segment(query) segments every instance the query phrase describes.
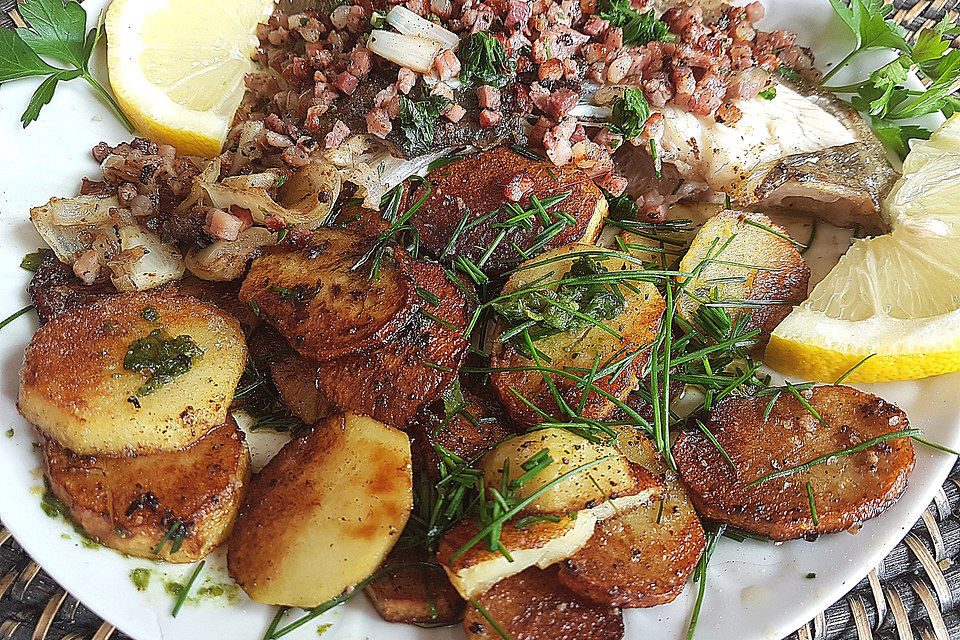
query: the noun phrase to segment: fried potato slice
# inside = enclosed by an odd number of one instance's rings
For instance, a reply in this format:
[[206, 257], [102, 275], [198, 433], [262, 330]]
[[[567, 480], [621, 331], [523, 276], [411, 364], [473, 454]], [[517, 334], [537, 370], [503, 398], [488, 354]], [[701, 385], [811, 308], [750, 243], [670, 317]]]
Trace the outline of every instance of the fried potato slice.
[[118, 290], [108, 281], [97, 282], [92, 285], [86, 285], [74, 273], [70, 266], [60, 261], [51, 251], [48, 255], [44, 255], [40, 260], [28, 286], [28, 291], [41, 323], [45, 323], [55, 316], [69, 310], [89, 304], [100, 298], [110, 295], [117, 295]]
[[[477, 522], [467, 520], [453, 528], [440, 543], [437, 556], [457, 590], [466, 598], [482, 593], [498, 581], [531, 566], [546, 567], [572, 555], [593, 535], [595, 524], [621, 511], [646, 502], [662, 493], [664, 484], [640, 465], [628, 462], [613, 445], [592, 444], [584, 438], [560, 428], [548, 428], [506, 440], [479, 462], [487, 485], [499, 489], [503, 487], [502, 470], [507, 459], [511, 480], [527, 472], [521, 465], [546, 450], [552, 461], [513, 492], [514, 497], [524, 499], [545, 488], [514, 520], [503, 524], [498, 541], [510, 555], [510, 559], [498, 550], [490, 551], [483, 541], [463, 550], [478, 532]], [[549, 517], [524, 521], [524, 517], [544, 514]]]
[[[524, 157], [504, 146], [470, 156], [437, 169], [427, 175], [427, 183], [411, 182], [406, 201], [408, 207], [426, 195], [422, 205], [410, 219], [410, 223], [418, 229], [421, 249], [434, 256], [465, 257], [477, 263], [503, 232], [503, 237], [496, 245], [483, 267], [489, 272], [501, 272], [515, 265], [522, 255], [513, 245], [526, 252], [534, 247], [547, 225], [535, 216], [529, 219], [531, 228], [504, 223], [516, 214], [505, 207], [514, 203], [523, 210], [534, 208], [530, 196], [536, 196], [540, 201], [569, 193], [561, 202], [547, 209], [551, 224], [562, 219], [556, 212], [563, 212], [575, 219], [577, 224], [565, 226], [540, 248], [548, 249], [573, 242], [593, 243], [598, 236], [608, 205], [599, 188], [582, 172], [571, 164], [561, 167]], [[516, 204], [506, 197], [505, 191], [512, 181], [527, 182], [529, 189]]]
[[467, 608], [463, 625], [468, 640], [499, 640], [502, 636], [484, 614], [484, 611], [512, 640], [621, 640], [625, 634], [621, 610], [597, 604], [571, 591], [558, 580], [556, 566], [545, 569], [531, 568], [498, 583], [485, 593], [476, 598], [476, 605]]
[[[750, 483], [775, 471], [789, 469], [825, 455], [844, 450], [876, 437], [910, 428], [904, 411], [874, 395], [845, 386], [822, 385], [801, 393], [827, 424], [823, 425], [794, 395], [785, 392], [775, 402], [766, 420], [763, 415], [772, 398], [732, 397], [721, 402], [711, 411], [707, 426], [736, 466], [736, 472], [701, 431], [682, 431], [674, 446], [673, 455], [693, 502], [702, 516], [777, 540], [786, 540], [846, 530], [880, 514], [902, 494], [914, 464], [914, 448], [909, 438], [892, 439], [847, 456], [836, 457], [810, 468], [748, 487]], [[812, 487], [818, 523], [814, 522], [805, 484]]]
[[637, 429], [622, 426], [617, 445], [631, 461], [640, 464], [665, 482], [666, 488], [661, 499], [619, 512], [597, 524], [594, 534], [578, 552], [560, 563], [559, 580], [572, 590], [601, 604], [622, 607], [648, 607], [671, 602], [681, 593], [689, 576], [693, 572], [705, 546], [705, 535], [697, 514], [676, 474], [671, 471], [650, 440]]
[[310, 608], [318, 605], [354, 586], [376, 570], [393, 546], [407, 522], [412, 506], [412, 486], [409, 441], [404, 433], [371, 419], [349, 413], [321, 420], [309, 434], [290, 440], [251, 482], [229, 543], [227, 559], [229, 573], [255, 602]]
[[[48, 436], [72, 451], [82, 454], [176, 450], [195, 442], [212, 427], [224, 423], [238, 382], [246, 362], [246, 343], [240, 324], [229, 314], [207, 303], [168, 291], [151, 291], [108, 296], [54, 317], [37, 331], [27, 348], [21, 375], [18, 407], [22, 415]], [[140, 391], [150, 374], [124, 369], [124, 361], [131, 344], [160, 328], [172, 337], [187, 335], [203, 353], [193, 359], [189, 369], [145, 395]]]
[[[180, 563], [194, 562], [205, 556], [227, 538], [241, 503], [245, 485], [249, 477], [249, 453], [243, 433], [229, 416], [226, 423], [211, 430], [198, 441], [181, 450], [134, 456], [110, 455], [76, 455], [49, 438], [42, 443], [46, 477], [54, 494], [67, 507], [70, 517], [89, 535], [103, 544], [128, 555]], [[169, 531], [180, 522], [171, 540]], [[166, 537], [157, 555], [153, 553]]]
[[374, 241], [355, 232], [323, 227], [307, 237], [291, 239], [279, 245], [265, 249], [262, 255], [254, 260], [240, 290], [240, 301], [255, 304], [262, 318], [274, 325], [297, 351], [308, 357], [323, 361], [341, 356], [380, 348], [398, 332], [419, 308], [422, 301], [416, 296], [410, 277], [403, 267], [410, 259], [400, 247], [383, 255], [378, 278], [370, 278], [370, 263], [355, 268], [371, 248]]
[[[637, 365], [644, 361], [643, 346], [650, 344], [666, 304], [652, 283], [630, 279], [631, 290], [622, 283], [617, 286], [626, 298], [622, 313], [601, 323], [608, 329], [591, 324], [582, 329], [558, 333], [535, 341], [534, 345], [544, 356], [540, 358], [544, 367], [562, 370], [585, 378], [599, 357], [599, 371], [618, 362], [625, 363], [617, 372], [594, 377], [593, 385], [621, 401], [638, 385]], [[511, 341], [497, 341], [493, 349], [491, 365], [496, 370], [492, 375], [492, 383], [513, 420], [522, 426], [533, 426], [543, 421], [543, 415], [529, 406], [528, 402], [556, 419], [565, 416], [540, 370], [511, 371], [510, 369], [536, 367], [537, 363]], [[564, 280], [576, 261], [584, 257], [601, 263], [609, 272], [639, 271], [643, 268], [622, 253], [585, 244], [572, 244], [555, 249], [525, 263], [510, 277], [503, 289], [504, 295], [520, 290], [535, 281], [538, 287], [557, 287], [556, 282]], [[559, 394], [571, 408], [578, 409], [584, 391], [581, 383], [556, 373], [548, 373]], [[580, 414], [585, 417], [601, 420], [609, 416], [617, 405], [597, 391], [590, 391]], [[496, 334], [500, 336], [507, 327], [501, 326]]]
[[407, 265], [415, 286], [437, 296], [440, 303], [435, 307], [423, 301], [425, 305], [382, 349], [364, 354], [354, 354], [321, 364], [317, 380], [319, 389], [340, 408], [369, 416], [396, 427], [404, 427], [421, 406], [436, 399], [456, 378], [469, 346], [466, 336], [468, 317], [468, 302], [461, 290], [449, 280], [445, 272], [435, 264], [420, 260], [412, 261]]
[[[787, 231], [760, 213], [724, 210], [712, 217], [701, 227], [679, 265], [679, 271], [693, 273], [703, 261], [709, 260], [686, 286], [678, 309], [685, 319], [691, 322], [701, 301], [709, 301], [714, 294], [717, 299], [735, 304], [746, 301], [756, 307], [733, 311], [748, 316], [748, 329], [760, 329], [760, 344], [765, 344], [774, 328], [787, 316], [794, 306], [806, 300], [810, 270], [798, 249], [788, 238]], [[742, 279], [737, 282], [724, 281], [732, 278]]]
[[380, 569], [407, 562], [418, 562], [422, 565], [399, 568], [374, 581], [363, 591], [382, 618], [389, 622], [401, 622], [426, 626], [444, 626], [453, 624], [463, 619], [465, 602], [450, 583], [442, 568], [437, 565], [428, 566], [430, 556], [423, 551], [393, 549]]
[[424, 406], [404, 428], [411, 437], [415, 467], [430, 474], [435, 480], [439, 480], [440, 460], [434, 446], [436, 445], [465, 460], [471, 460], [490, 450], [499, 443], [513, 434], [507, 417], [501, 406], [492, 398], [474, 394], [460, 386], [464, 404], [462, 410], [452, 417], [446, 417], [446, 407]]

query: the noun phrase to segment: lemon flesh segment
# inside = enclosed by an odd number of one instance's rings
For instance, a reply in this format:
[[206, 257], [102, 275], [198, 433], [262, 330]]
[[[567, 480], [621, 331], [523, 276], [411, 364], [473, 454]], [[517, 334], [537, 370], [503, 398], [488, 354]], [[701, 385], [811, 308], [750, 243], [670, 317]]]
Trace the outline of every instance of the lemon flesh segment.
[[122, 109], [140, 132], [156, 141], [173, 145], [182, 153], [211, 157], [218, 154], [244, 90], [243, 77], [252, 67], [251, 57], [257, 46], [256, 25], [270, 15], [273, 5], [269, 0], [168, 0], [164, 2], [144, 2], [140, 0], [114, 0], [107, 12], [108, 63], [111, 85]]
[[960, 370], [960, 237], [922, 236], [902, 227], [888, 235], [857, 241], [822, 282], [817, 285], [806, 302], [795, 309], [774, 331], [765, 352], [764, 363], [781, 372], [820, 382], [834, 382], [869, 355], [875, 354], [845, 379], [851, 382], [869, 382], [916, 379]]
[[887, 221], [893, 228], [906, 227], [938, 234], [960, 233], [960, 114], [956, 114], [946, 121], [928, 140], [915, 143], [904, 161], [902, 175], [883, 202], [883, 212]]

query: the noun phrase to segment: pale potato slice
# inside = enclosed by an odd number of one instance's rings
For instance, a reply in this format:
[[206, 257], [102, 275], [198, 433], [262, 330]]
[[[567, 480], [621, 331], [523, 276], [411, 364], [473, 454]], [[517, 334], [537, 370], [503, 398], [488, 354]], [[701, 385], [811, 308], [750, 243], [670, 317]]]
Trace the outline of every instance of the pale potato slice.
[[631, 461], [642, 465], [666, 483], [666, 490], [659, 500], [621, 511], [598, 523], [593, 536], [579, 551], [560, 563], [559, 578], [570, 589], [601, 604], [624, 607], [648, 607], [673, 601], [682, 591], [705, 547], [705, 535], [697, 514], [676, 474], [671, 471], [648, 437], [633, 427], [624, 426], [616, 444]]
[[502, 636], [487, 618], [488, 615], [512, 640], [622, 640], [625, 634], [622, 613], [617, 609], [594, 603], [571, 591], [558, 580], [556, 567], [544, 569], [531, 568], [504, 580], [476, 599], [477, 606], [468, 606], [463, 625], [468, 640], [501, 640]]
[[[558, 482], [539, 496], [523, 510], [528, 513], [565, 514], [594, 506], [607, 500], [635, 493], [638, 481], [634, 474], [634, 467], [615, 446], [592, 442], [566, 429], [553, 427], [537, 430], [508, 439], [480, 459], [478, 467], [483, 469], [486, 486], [498, 489], [502, 487], [504, 463], [509, 468], [508, 480], [513, 481], [528, 472], [521, 465], [545, 450], [553, 461], [516, 490], [514, 495], [523, 500], [568, 473], [573, 474]], [[593, 465], [581, 471], [577, 470], [589, 464]]]
[[231, 576], [256, 602], [310, 608], [346, 591], [374, 572], [392, 548], [405, 525], [412, 507], [412, 473], [409, 441], [404, 433], [371, 419], [351, 414], [340, 414], [319, 422], [312, 432], [287, 443], [251, 483], [228, 547], [228, 568]]
[[67, 509], [71, 518], [89, 535], [103, 544], [128, 555], [180, 563], [196, 562], [226, 540], [240, 506], [249, 473], [250, 456], [243, 433], [229, 416], [227, 423], [212, 429], [198, 441], [181, 450], [129, 456], [121, 455], [76, 455], [50, 439], [42, 443], [46, 476], [54, 493]]
[[[27, 347], [21, 375], [18, 407], [23, 416], [48, 436], [74, 452], [82, 454], [156, 451], [179, 449], [195, 442], [213, 426], [223, 424], [246, 361], [247, 351], [243, 332], [237, 320], [222, 310], [194, 298], [163, 291], [152, 291], [108, 296], [59, 315], [40, 328]], [[151, 376], [123, 368], [125, 356], [133, 343], [159, 328], [171, 337], [187, 335], [202, 351], [186, 371], [146, 395], [141, 389]]]
[[[712, 296], [735, 305], [746, 301], [755, 308], [731, 309], [732, 314], [748, 314], [747, 328], [760, 330], [761, 343], [765, 344], [774, 328], [787, 316], [794, 306], [806, 299], [810, 270], [798, 249], [788, 238], [787, 231], [762, 214], [725, 210], [710, 218], [700, 229], [679, 265], [679, 271], [694, 273], [700, 264], [709, 259], [692, 279], [678, 277], [679, 283], [688, 280], [679, 304], [679, 312], [690, 323], [702, 301], [709, 301]], [[729, 282], [725, 279], [741, 279], [737, 282]]]
[[[624, 510], [646, 502], [663, 491], [663, 483], [641, 466], [627, 461], [613, 445], [592, 444], [584, 438], [563, 429], [549, 428], [508, 439], [481, 459], [479, 467], [484, 470], [485, 484], [501, 489], [504, 461], [508, 460], [509, 476], [512, 480], [525, 473], [522, 464], [546, 450], [553, 461], [516, 490], [514, 496], [520, 499], [529, 497], [567, 473], [572, 473], [545, 491], [525, 508], [517, 518], [503, 525], [499, 540], [510, 555], [511, 560], [498, 550], [490, 551], [482, 541], [460, 554], [461, 549], [478, 533], [478, 525], [473, 521], [466, 521], [457, 526], [442, 540], [438, 550], [438, 560], [445, 568], [454, 586], [466, 599], [483, 592], [498, 581], [531, 566], [546, 567], [574, 554], [593, 534], [596, 523]], [[550, 514], [560, 517], [558, 521], [542, 520], [518, 527], [523, 515]]]
[[[600, 369], [638, 353], [637, 357], [616, 373], [596, 377], [594, 385], [621, 401], [638, 385], [637, 365], [643, 362], [642, 351], [652, 340], [666, 304], [651, 282], [629, 280], [629, 287], [622, 282], [617, 285], [627, 301], [619, 316], [601, 322], [617, 335], [593, 324], [581, 329], [555, 334], [535, 341], [534, 346], [547, 357], [541, 357], [542, 366], [566, 371], [582, 377], [587, 376], [598, 356]], [[497, 341], [493, 350], [492, 367], [497, 370], [492, 375], [492, 383], [512, 418], [520, 425], [533, 426], [543, 421], [543, 416], [519, 398], [518, 394], [547, 414], [559, 418], [564, 416], [540, 370], [512, 371], [508, 369], [536, 367], [536, 363], [510, 341]], [[535, 281], [541, 286], [557, 287], [554, 283], [564, 278], [578, 259], [598, 260], [610, 272], [643, 270], [637, 261], [617, 252], [586, 244], [572, 244], [552, 250], [524, 263], [509, 279], [503, 289], [504, 294], [512, 293]], [[584, 385], [558, 373], [548, 373], [563, 400], [574, 409], [579, 408]], [[615, 409], [616, 404], [597, 391], [590, 391], [580, 415], [603, 420]], [[498, 337], [506, 327], [502, 326], [498, 330]]]

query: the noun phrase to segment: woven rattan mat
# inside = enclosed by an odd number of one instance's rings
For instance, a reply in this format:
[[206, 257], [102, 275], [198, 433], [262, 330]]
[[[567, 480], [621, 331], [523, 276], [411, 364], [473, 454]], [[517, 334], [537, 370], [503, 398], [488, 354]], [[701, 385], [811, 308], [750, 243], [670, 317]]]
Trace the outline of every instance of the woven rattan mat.
[[[960, 468], [958, 464], [923, 516], [884, 561], [843, 598], [825, 610], [791, 636], [793, 640], [960, 640]], [[75, 598], [66, 592], [29, 557], [0, 523], [0, 640], [120, 640], [129, 638], [100, 619]], [[933, 25], [947, 13], [956, 21], [960, 0], [893, 0], [896, 20], [913, 36], [924, 27]], [[0, 0], [0, 28], [13, 26], [6, 12], [13, 7], [16, 0]], [[960, 47], [960, 36], [952, 44]]]

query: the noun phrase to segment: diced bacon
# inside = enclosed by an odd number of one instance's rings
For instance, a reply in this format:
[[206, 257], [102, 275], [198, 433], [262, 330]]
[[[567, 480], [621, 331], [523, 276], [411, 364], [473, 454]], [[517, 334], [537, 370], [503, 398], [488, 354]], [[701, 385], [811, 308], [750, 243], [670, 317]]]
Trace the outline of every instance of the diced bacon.
[[476, 91], [480, 107], [483, 109], [498, 110], [501, 102], [499, 89], [490, 85], [481, 85]]
[[206, 229], [212, 237], [228, 241], [233, 241], [237, 239], [243, 226], [243, 221], [239, 218], [222, 209], [214, 208], [210, 208], [207, 213], [206, 222]]
[[543, 142], [547, 157], [557, 166], [562, 166], [568, 163], [573, 157], [572, 150], [569, 139], [557, 138], [554, 134], [552, 129], [544, 133]]
[[241, 233], [247, 229], [253, 226], [253, 220], [251, 211], [247, 208], [236, 205], [231, 205], [230, 209], [230, 213], [242, 221], [242, 225], [240, 231]]
[[89, 249], [80, 254], [80, 255], [73, 264], [73, 268], [75, 275], [88, 285], [93, 284], [100, 272], [101, 267], [97, 252], [93, 249]]
[[479, 122], [481, 127], [488, 128], [493, 126], [502, 120], [502, 112], [488, 109], [481, 110], [479, 117]]
[[372, 54], [370, 50], [365, 47], [359, 46], [351, 52], [347, 71], [359, 78], [363, 77], [371, 70], [372, 64]]
[[350, 133], [350, 130], [346, 124], [341, 120], [337, 120], [332, 130], [325, 135], [324, 140], [324, 147], [327, 149], [338, 148]]
[[415, 72], [406, 67], [401, 67], [398, 73], [398, 77], [396, 85], [396, 89], [404, 94], [408, 94], [415, 84], [417, 77]]
[[442, 82], [438, 82], [430, 91], [430, 95], [442, 97], [448, 100], [454, 100], [454, 94], [452, 88], [448, 85]]
[[606, 31], [603, 44], [610, 49], [617, 50], [623, 47], [623, 30], [619, 27], [611, 27]]
[[610, 151], [616, 150], [622, 143], [622, 136], [613, 133], [606, 127], [601, 127], [599, 132], [595, 136], [593, 140], [596, 144], [606, 147]]
[[566, 113], [579, 103], [579, 94], [571, 90], [564, 89], [553, 92], [549, 97], [546, 104], [545, 113], [552, 118], [559, 119], [565, 117]]
[[399, 116], [400, 108], [400, 98], [399, 93], [387, 101], [383, 106], [383, 107], [387, 112], [391, 120], [396, 118]]
[[581, 71], [580, 65], [572, 58], [563, 59], [563, 74], [566, 79], [571, 80], [579, 79]]
[[570, 139], [572, 144], [576, 144], [582, 141], [588, 140], [585, 129], [584, 129], [583, 125], [578, 123], [574, 131], [571, 135]]
[[368, 21], [366, 19], [366, 12], [362, 6], [354, 5], [350, 7], [347, 17], [346, 26], [349, 31], [355, 33], [360, 33], [369, 27]]
[[555, 58], [551, 58], [546, 61], [539, 67], [538, 74], [540, 81], [558, 81], [563, 75], [563, 61]]
[[610, 22], [602, 18], [598, 15], [592, 15], [584, 25], [583, 29], [584, 33], [593, 36], [597, 36], [604, 33], [610, 26]]
[[580, 6], [582, 15], [592, 15], [596, 13], [597, 8], [597, 4], [596, 0], [580, 0]]
[[547, 111], [547, 106], [550, 96], [550, 92], [538, 83], [535, 82], [530, 85], [530, 92], [529, 96], [535, 107], [545, 112]]
[[615, 197], [622, 195], [625, 191], [628, 184], [627, 178], [615, 172], [611, 172], [603, 176], [595, 179], [595, 183], [609, 192]]
[[527, 24], [531, 16], [531, 6], [528, 0], [509, 0], [507, 14], [505, 20], [505, 26], [509, 29], [519, 25], [525, 30], [527, 29]]
[[392, 124], [390, 120], [388, 112], [382, 108], [375, 108], [366, 115], [366, 119], [368, 128], [368, 132], [381, 138], [385, 138], [392, 130]]
[[586, 139], [573, 143], [572, 151], [575, 165], [580, 169], [590, 178], [596, 178], [610, 173], [613, 169], [613, 161], [608, 151], [603, 147]]
[[461, 69], [461, 64], [455, 53], [449, 49], [445, 49], [438, 53], [434, 59], [433, 64], [442, 82], [458, 75]]
[[533, 190], [536, 182], [524, 171], [515, 175], [508, 180], [504, 188], [504, 194], [507, 199], [513, 202], [520, 202], [525, 195]]
[[386, 87], [377, 93], [374, 100], [375, 107], [381, 107], [398, 95], [397, 88], [395, 85], [391, 84]]
[[333, 85], [345, 94], [350, 95], [355, 91], [359, 83], [359, 78], [351, 73], [345, 71], [339, 74]]
[[448, 120], [455, 123], [460, 121], [466, 113], [465, 109], [456, 103], [450, 103], [443, 108], [441, 112]]

